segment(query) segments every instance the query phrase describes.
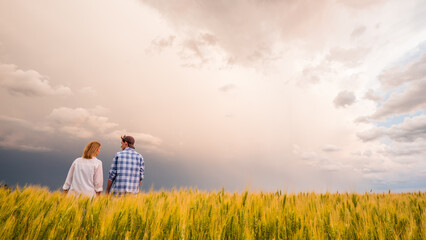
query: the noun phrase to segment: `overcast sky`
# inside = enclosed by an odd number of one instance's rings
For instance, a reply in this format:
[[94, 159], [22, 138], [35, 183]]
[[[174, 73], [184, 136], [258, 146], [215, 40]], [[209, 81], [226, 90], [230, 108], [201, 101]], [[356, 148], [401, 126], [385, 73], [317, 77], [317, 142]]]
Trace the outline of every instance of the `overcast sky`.
[[144, 157], [146, 165], [144, 188], [196, 187], [207, 190], [224, 188], [231, 191], [245, 189], [271, 191], [279, 189], [290, 191], [403, 191], [426, 190], [426, 2], [421, 0], [392, 1], [380, 0], [251, 1], [167, 0], [128, 1], [108, 0], [42, 1], [0, 0], [0, 165], [0, 180], [10, 185], [39, 184], [55, 189], [62, 185], [72, 161], [80, 155], [85, 145], [92, 140], [100, 140], [102, 147], [99, 158], [103, 163], [105, 180], [115, 152], [120, 151], [120, 136], [125, 134], [135, 136], [137, 149]]

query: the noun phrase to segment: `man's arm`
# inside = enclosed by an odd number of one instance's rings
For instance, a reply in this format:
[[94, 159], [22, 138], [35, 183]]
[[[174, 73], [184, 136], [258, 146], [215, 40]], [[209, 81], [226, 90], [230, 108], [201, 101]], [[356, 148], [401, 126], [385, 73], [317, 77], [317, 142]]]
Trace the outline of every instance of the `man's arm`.
[[106, 194], [109, 194], [110, 191], [113, 183], [117, 175], [117, 168], [118, 156], [116, 155], [113, 160], [110, 171], [109, 170], [109, 175], [108, 182], [106, 190]]
[[145, 169], [143, 157], [141, 155], [141, 163], [140, 174], [139, 189], [140, 187], [142, 182], [144, 178], [144, 171]]
[[111, 187], [113, 182], [109, 179], [108, 178], [108, 182], [106, 190], [106, 194], [109, 194]]

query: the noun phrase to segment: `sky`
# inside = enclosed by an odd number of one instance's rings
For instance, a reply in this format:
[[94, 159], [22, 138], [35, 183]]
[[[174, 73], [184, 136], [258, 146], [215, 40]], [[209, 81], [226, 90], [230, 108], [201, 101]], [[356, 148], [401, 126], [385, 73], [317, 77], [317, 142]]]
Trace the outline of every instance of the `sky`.
[[224, 188], [230, 191], [270, 191], [305, 192], [426, 191], [426, 2], [421, 0], [392, 1], [382, 0], [248, 1], [166, 0], [106, 0], [44, 1], [0, 0], [0, 165], [0, 181], [9, 185], [43, 185], [55, 191], [63, 185], [71, 163], [82, 154], [85, 145], [94, 139], [102, 143], [99, 159], [103, 162], [104, 188], [113, 157], [120, 149], [120, 135], [132, 135], [136, 140], [136, 150], [143, 155], [146, 167], [143, 189], [197, 188], [208, 191]]

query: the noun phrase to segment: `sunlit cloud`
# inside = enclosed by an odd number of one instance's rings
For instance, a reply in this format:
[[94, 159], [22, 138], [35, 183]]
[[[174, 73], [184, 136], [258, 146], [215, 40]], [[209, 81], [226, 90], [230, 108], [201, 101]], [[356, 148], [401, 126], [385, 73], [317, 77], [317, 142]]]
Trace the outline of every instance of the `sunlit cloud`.
[[79, 94], [80, 93], [84, 95], [95, 96], [97, 95], [97, 91], [92, 87], [87, 86], [89, 87], [84, 87], [79, 90]]
[[14, 95], [33, 96], [38, 96], [36, 97], [51, 95], [70, 95], [72, 92], [70, 88], [64, 86], [52, 87], [49, 81], [49, 78], [40, 74], [40, 73], [34, 70], [25, 70], [19, 69], [16, 65], [10, 64], [4, 64], [0, 63], [0, 87], [6, 89], [9, 93]]
[[119, 140], [121, 136], [126, 135], [131, 136], [135, 138], [135, 144], [136, 148], [140, 148], [147, 152], [167, 153], [164, 149], [161, 149], [162, 141], [160, 138], [145, 133], [135, 132], [128, 131], [124, 129], [120, 129], [122, 130], [115, 130], [106, 136], [110, 139], [112, 139]]
[[151, 135], [139, 132], [130, 132], [126, 130], [118, 130], [119, 124], [110, 121], [108, 118], [98, 114], [104, 113], [108, 110], [101, 106], [92, 109], [63, 107], [55, 109], [46, 117], [46, 121], [36, 123], [27, 121], [22, 119], [5, 116], [0, 116], [1, 125], [0, 130], [2, 137], [0, 140], [0, 146], [6, 149], [17, 149], [27, 151], [51, 151], [54, 144], [59, 137], [65, 139], [72, 138], [83, 139], [87, 140], [94, 139], [104, 140], [119, 139], [123, 135], [132, 135], [147, 151], [162, 152], [161, 146], [162, 142], [159, 138]]
[[106, 133], [104, 132], [117, 126], [119, 124], [111, 122], [107, 117], [100, 116], [93, 114], [90, 110], [82, 108], [78, 108], [72, 109], [73, 108], [60, 107], [62, 108], [53, 109], [49, 116], [47, 117], [50, 122], [60, 131], [66, 134], [74, 136], [80, 138], [90, 138], [95, 136], [99, 133], [100, 134]]

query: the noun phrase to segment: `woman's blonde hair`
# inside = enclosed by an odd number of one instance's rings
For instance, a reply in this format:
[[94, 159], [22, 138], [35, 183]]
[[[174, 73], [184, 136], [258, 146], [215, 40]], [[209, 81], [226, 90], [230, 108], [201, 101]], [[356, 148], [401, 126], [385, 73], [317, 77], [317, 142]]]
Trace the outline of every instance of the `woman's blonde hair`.
[[101, 146], [101, 144], [100, 143], [96, 141], [91, 141], [93, 142], [88, 143], [84, 149], [82, 157], [88, 159], [90, 159], [94, 157]]

